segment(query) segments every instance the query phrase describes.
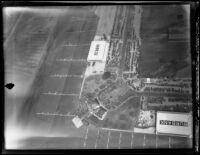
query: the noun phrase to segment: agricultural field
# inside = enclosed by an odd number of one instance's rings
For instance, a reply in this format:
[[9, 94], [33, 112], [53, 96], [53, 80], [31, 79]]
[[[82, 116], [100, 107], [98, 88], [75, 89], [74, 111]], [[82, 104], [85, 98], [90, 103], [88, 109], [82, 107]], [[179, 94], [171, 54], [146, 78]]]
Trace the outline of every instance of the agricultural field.
[[[6, 100], [5, 109], [6, 119], [11, 117], [18, 118], [18, 115], [25, 102], [26, 98], [30, 94], [31, 87], [35, 80], [35, 76], [42, 64], [43, 59], [51, 45], [53, 40], [52, 34], [52, 30], [56, 24], [57, 19], [56, 18], [57, 14], [54, 15], [45, 13], [47, 10], [43, 12], [43, 15], [40, 15], [41, 11], [31, 12], [21, 9], [21, 11], [14, 9], [12, 13], [5, 7], [3, 11], [4, 27], [4, 42], [3, 46], [5, 59], [5, 83], [11, 82], [15, 84], [15, 87], [10, 91], [6, 91], [5, 96], [5, 102]], [[65, 11], [61, 11], [62, 13], [67, 12]], [[12, 115], [9, 114], [12, 113]]]
[[109, 6], [110, 5], [106, 6], [97, 6], [95, 9], [95, 13], [99, 18], [99, 20], [97, 28], [96, 35], [101, 35], [106, 34], [104, 35], [110, 36], [112, 32], [114, 22], [115, 18], [116, 11], [118, 6], [113, 6], [115, 5]]
[[[14, 28], [12, 28], [12, 33], [8, 33], [8, 30], [5, 31], [5, 42], [4, 46], [6, 59], [6, 69], [9, 74], [15, 67], [19, 68], [19, 74], [23, 75], [29, 73], [29, 80], [33, 76], [32, 83], [30, 86], [29, 93], [24, 98], [16, 118], [23, 125], [27, 127], [37, 125], [38, 129], [50, 131], [48, 130], [54, 126], [53, 122], [54, 114], [61, 115], [59, 116], [70, 114], [76, 114], [79, 102], [80, 93], [83, 80], [83, 75], [87, 66], [86, 59], [88, 54], [91, 41], [94, 37], [97, 26], [99, 20], [95, 14], [91, 9], [86, 7], [82, 8], [75, 8], [65, 7], [63, 11], [55, 8], [50, 9], [46, 8], [43, 9], [45, 13], [41, 13], [42, 10], [36, 8], [36, 10], [32, 9], [24, 10], [18, 14], [21, 14], [6, 21], [5, 25], [9, 25], [9, 22], [13, 22]], [[50, 117], [47, 122], [39, 120], [44, 115], [46, 117]], [[56, 127], [62, 124], [62, 121], [57, 121]], [[8, 76], [8, 80], [13, 78], [12, 75]], [[17, 17], [18, 21], [12, 21]], [[7, 106], [12, 105], [12, 103], [8, 103]], [[26, 84], [27, 80], [22, 83]], [[6, 99], [7, 102], [12, 100]], [[71, 116], [69, 120], [71, 122]]]
[[191, 58], [190, 54], [189, 23], [189, 16], [180, 5], [151, 5], [147, 6], [142, 6], [143, 10], [141, 22], [141, 32], [142, 44], [140, 49], [139, 68], [139, 73], [140, 77], [153, 77], [157, 78], [168, 77], [178, 77], [182, 78], [187, 77], [191, 77]]

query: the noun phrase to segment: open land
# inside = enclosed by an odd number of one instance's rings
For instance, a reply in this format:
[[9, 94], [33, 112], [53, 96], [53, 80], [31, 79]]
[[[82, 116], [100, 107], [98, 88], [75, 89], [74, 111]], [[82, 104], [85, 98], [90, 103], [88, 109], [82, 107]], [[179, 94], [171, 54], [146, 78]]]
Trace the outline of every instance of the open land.
[[112, 6], [107, 5], [109, 6], [97, 6], [95, 10], [95, 13], [98, 17], [99, 15], [99, 20], [96, 33], [97, 35], [101, 34], [100, 35], [104, 34], [107, 35], [111, 35], [112, 30], [113, 26], [113, 24], [115, 17], [116, 10], [118, 6], [110, 5]]
[[[23, 66], [28, 66], [26, 61], [21, 60], [29, 60], [38, 50], [41, 58], [33, 63], [37, 64], [34, 71], [31, 75], [35, 77], [31, 86], [31, 90], [28, 96], [24, 101], [18, 115], [18, 121], [25, 129], [33, 129], [37, 132], [45, 131], [45, 138], [40, 135], [22, 141], [22, 149], [45, 148], [55, 149], [64, 148], [91, 148], [95, 149], [102, 148], [184, 148], [191, 147], [192, 142], [191, 138], [187, 138], [157, 135], [155, 134], [135, 133], [133, 128], [138, 127], [138, 121], [141, 111], [155, 110], [190, 112], [192, 107], [191, 98], [191, 83], [190, 79], [185, 81], [181, 79], [174, 80], [174, 79], [155, 81], [148, 83], [140, 77], [150, 77], [159, 78], [169, 76], [174, 76], [176, 72], [186, 66], [185, 59], [188, 59], [188, 40], [174, 41], [170, 41], [166, 39], [166, 35], [163, 31], [167, 26], [166, 21], [162, 24], [154, 24], [155, 20], [161, 22], [163, 17], [156, 17], [162, 9], [153, 8], [157, 6], [114, 6], [109, 9], [105, 9], [106, 7], [103, 6], [99, 7], [67, 7], [65, 13], [57, 14], [56, 18], [52, 15], [49, 17], [24, 12], [19, 22], [13, 22], [16, 28], [8, 36], [5, 44], [6, 53], [13, 54], [13, 49], [18, 49], [14, 52], [17, 58], [24, 62]], [[111, 34], [111, 48], [105, 69], [107, 73], [85, 77], [84, 75], [87, 65], [87, 58], [91, 42], [94, 38], [96, 34]], [[80, 128], [76, 128], [71, 120], [76, 115], [83, 119], [84, 125]], [[11, 64], [21, 69], [20, 63], [17, 65], [12, 63], [12, 59], [8, 59], [7, 64]], [[165, 66], [161, 69], [157, 68], [158, 64], [157, 60]], [[49, 25], [45, 25], [44, 19], [51, 21]], [[181, 53], [185, 53], [177, 60], [173, 60]], [[37, 27], [31, 27], [36, 21], [39, 23]], [[171, 20], [173, 24], [177, 19]], [[177, 68], [170, 66], [176, 64]], [[105, 17], [107, 11], [109, 16]], [[162, 16], [170, 17], [168, 14]], [[17, 41], [14, 39], [20, 37]], [[152, 19], [150, 23], [148, 19]], [[45, 47], [41, 46], [45, 43]], [[152, 57], [152, 61], [148, 60]]]
[[159, 135], [146, 134], [130, 132], [118, 131], [114, 131], [106, 129], [95, 129], [88, 128], [88, 131], [87, 129], [81, 130], [85, 132], [84, 133], [81, 137], [63, 137], [65, 136], [59, 137], [33, 137], [27, 140], [23, 140], [22, 139], [21, 144], [25, 144], [18, 148], [23, 149], [39, 149], [37, 148], [44, 149], [98, 149], [120, 149], [118, 148], [125, 149], [156, 149], [154, 148], [162, 149], [167, 148], [171, 149], [176, 148], [191, 148], [192, 144], [191, 139], [189, 139], [182, 137], [178, 137]]
[[[170, 77], [174, 78], [175, 77], [183, 78], [187, 77], [191, 77], [191, 64], [189, 30], [189, 26], [188, 22], [189, 18], [188, 14], [185, 12], [181, 6], [163, 5], [150, 5], [148, 6], [143, 6], [143, 13], [141, 21], [141, 36], [142, 40], [141, 53], [139, 61], [139, 71], [140, 77], [148, 77], [155, 78]], [[176, 74], [181, 70], [182, 74]], [[183, 71], [184, 68], [187, 71]]]

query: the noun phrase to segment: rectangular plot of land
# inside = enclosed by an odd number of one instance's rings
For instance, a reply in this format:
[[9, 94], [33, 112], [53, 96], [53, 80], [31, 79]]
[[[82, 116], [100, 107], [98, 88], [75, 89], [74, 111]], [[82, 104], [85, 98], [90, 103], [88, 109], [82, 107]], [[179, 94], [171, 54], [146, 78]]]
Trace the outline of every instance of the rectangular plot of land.
[[70, 65], [69, 73], [67, 74], [72, 75], [83, 75], [85, 71], [87, 63], [86, 65], [86, 62], [79, 62], [73, 61], [75, 62], [71, 62], [71, 67]]
[[52, 124], [51, 129], [52, 133], [54, 133], [59, 134], [64, 136], [64, 135], [66, 132], [67, 126], [65, 124], [65, 119], [67, 118], [59, 116], [54, 116], [54, 120]]
[[[65, 32], [65, 44], [79, 44], [80, 42], [80, 37], [83, 33], [83, 32], [78, 32], [79, 31], [83, 31], [85, 30], [77, 30], [77, 32], [74, 32], [76, 31], [72, 32]], [[84, 32], [84, 34], [85, 33], [87, 32]], [[84, 41], [83, 39], [82, 41]]]
[[97, 149], [106, 149], [107, 147], [108, 135], [108, 131], [104, 130], [100, 130], [99, 132], [99, 136], [97, 144]]
[[26, 150], [29, 149], [45, 149], [46, 147], [46, 141], [47, 139], [43, 137], [29, 137], [31, 138], [27, 138], [19, 142], [23, 145], [20, 146], [23, 146], [19, 148], [22, 149], [24, 150], [25, 148]]
[[119, 144], [120, 132], [112, 131], [110, 131], [110, 134], [108, 146], [109, 149], [118, 149], [119, 148]]
[[[85, 139], [85, 134], [86, 132], [84, 128], [83, 127], [79, 128], [77, 128], [73, 125], [72, 121], [73, 117], [65, 117], [55, 116], [54, 118], [54, 122], [52, 123], [51, 130], [52, 134], [55, 134], [55, 136], [57, 135], [63, 137], [67, 136], [68, 137], [80, 137], [81, 139]], [[81, 146], [82, 148], [83, 144], [82, 142]], [[85, 141], [81, 141], [83, 142]]]
[[121, 149], [131, 149], [131, 145], [132, 133], [126, 132], [128, 133], [124, 132], [124, 134], [122, 131], [122, 134], [120, 146]]
[[33, 119], [32, 121], [35, 123], [30, 122], [32, 123], [30, 124], [35, 124], [39, 130], [41, 128], [44, 130], [49, 130], [50, 126], [51, 127], [54, 120], [54, 117], [50, 117], [46, 115], [41, 115], [37, 113], [42, 111], [38, 110], [41, 109], [41, 108], [37, 109], [36, 110], [36, 114], [34, 115], [36, 115]]
[[92, 129], [88, 129], [88, 133], [86, 143], [86, 149], [95, 149], [95, 144], [97, 140], [98, 136], [98, 130]]
[[60, 92], [58, 93], [62, 92], [65, 82], [65, 79], [63, 78], [54, 78], [48, 77], [44, 82], [43, 86], [42, 93], [46, 93], [50, 91], [51, 92]]
[[184, 137], [169, 137], [171, 138], [170, 143], [171, 148], [192, 148], [192, 139], [191, 139]]
[[80, 92], [81, 87], [83, 79], [78, 77], [67, 77], [66, 80], [63, 91], [64, 94], [77, 94], [77, 96]]
[[82, 28], [82, 29], [86, 31], [95, 30], [97, 26], [98, 20], [99, 19], [95, 18], [90, 21], [85, 22]]
[[90, 31], [82, 33], [80, 33], [79, 39], [79, 41], [80, 39], [79, 44], [87, 44], [91, 42], [94, 38], [95, 34], [95, 30], [93, 31], [90, 30]]
[[60, 59], [73, 59], [73, 56], [75, 52], [73, 49], [75, 47], [66, 47], [66, 49], [61, 52], [58, 56], [57, 58]]
[[89, 45], [85, 45], [83, 44], [82, 46], [78, 46], [76, 47], [76, 51], [74, 52], [73, 59], [87, 59], [89, 51], [90, 45], [91, 42], [87, 42], [89, 43], [85, 43]]
[[66, 29], [65, 30], [63, 33], [63, 35], [68, 36], [70, 36], [72, 32], [73, 33], [77, 33], [77, 31], [79, 31], [83, 30], [83, 27], [86, 23], [86, 21], [81, 21], [77, 24], [75, 24], [71, 22], [69, 27]]
[[139, 149], [143, 148], [144, 144], [144, 134], [134, 133], [133, 146], [133, 148], [138, 149]]
[[71, 16], [71, 18], [75, 18], [76, 19], [77, 18], [83, 20], [83, 19], [87, 20], [91, 18], [95, 18], [97, 16], [93, 13], [95, 12], [89, 11], [87, 8], [87, 10], [83, 8], [79, 8], [77, 9], [71, 8], [70, 12], [69, 12]]
[[65, 59], [63, 58], [68, 59], [72, 59], [75, 52], [76, 46], [64, 46], [67, 44], [63, 44], [61, 48], [59, 48], [61, 49], [57, 51], [57, 59]]
[[169, 136], [159, 135], [157, 135], [157, 148], [169, 148]]
[[78, 96], [61, 96], [59, 101], [59, 105], [58, 106], [57, 111], [62, 114], [66, 114], [68, 113], [73, 114], [75, 112], [79, 102]]
[[43, 95], [41, 94], [38, 101], [36, 108], [36, 113], [42, 113], [40, 112], [49, 113], [47, 112], [51, 113], [55, 113], [58, 105], [59, 105], [59, 102], [60, 96], [48, 95]]
[[64, 75], [69, 73], [69, 70], [71, 66], [71, 63], [69, 62], [55, 61], [53, 65], [52, 64], [51, 75], [59, 74], [57, 75]]
[[145, 134], [145, 147], [143, 148], [156, 148], [156, 134]]
[[83, 138], [75, 137], [67, 137], [61, 138], [63, 137], [60, 137], [56, 138], [51, 138], [47, 141], [46, 142], [46, 147], [43, 148], [58, 149], [80, 149], [83, 141]]

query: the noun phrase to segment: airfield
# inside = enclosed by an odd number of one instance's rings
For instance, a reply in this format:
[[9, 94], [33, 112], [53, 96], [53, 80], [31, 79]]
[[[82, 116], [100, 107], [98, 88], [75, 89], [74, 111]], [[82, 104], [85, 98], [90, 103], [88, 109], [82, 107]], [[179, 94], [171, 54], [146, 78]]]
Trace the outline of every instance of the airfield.
[[[71, 6], [65, 14], [58, 14], [52, 25], [48, 25], [51, 30], [46, 33], [50, 36], [45, 38], [47, 42], [46, 43], [47, 53], [42, 57], [41, 61], [42, 63], [35, 77], [30, 93], [19, 112], [17, 121], [23, 126], [24, 130], [33, 130], [33, 131], [42, 134], [22, 140], [20, 148], [23, 149], [123, 149], [158, 148], [192, 148], [192, 139], [190, 138], [151, 134], [137, 133], [132, 131], [120, 130], [121, 129], [99, 128], [92, 125], [82, 127], [77, 129], [72, 122], [72, 118], [77, 115], [77, 109], [79, 106], [79, 99], [81, 95], [85, 78], [84, 76], [87, 65], [87, 58], [91, 42], [94, 38], [98, 26], [99, 18], [94, 11], [86, 7], [80, 8], [73, 8]], [[22, 21], [32, 15], [22, 15], [27, 13], [23, 11], [21, 18]], [[9, 36], [14, 38], [18, 35], [14, 33]], [[45, 17], [38, 19], [38, 23], [46, 18]], [[17, 22], [19, 28], [21, 23], [22, 22]], [[143, 64], [140, 66], [148, 66], [148, 64]], [[27, 57], [32, 57], [27, 52]], [[25, 51], [27, 49], [21, 48]], [[25, 36], [26, 31], [24, 31]], [[149, 48], [148, 46], [144, 48]]]

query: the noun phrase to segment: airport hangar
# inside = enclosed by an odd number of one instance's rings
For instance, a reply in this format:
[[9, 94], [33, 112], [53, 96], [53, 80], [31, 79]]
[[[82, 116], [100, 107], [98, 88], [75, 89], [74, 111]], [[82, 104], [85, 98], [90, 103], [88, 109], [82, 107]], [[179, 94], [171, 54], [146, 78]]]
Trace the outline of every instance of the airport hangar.
[[88, 62], [87, 70], [86, 71], [86, 75], [96, 74], [100, 74], [104, 73], [105, 65], [106, 65], [106, 61], [108, 54], [109, 49], [109, 45], [108, 41], [104, 40], [99, 40], [95, 41], [97, 40], [93, 41], [92, 40], [91, 44], [87, 60]]
[[191, 113], [171, 112], [163, 111], [157, 111], [156, 128], [156, 133], [158, 134], [173, 135], [187, 137], [192, 137], [193, 122], [192, 115]]

